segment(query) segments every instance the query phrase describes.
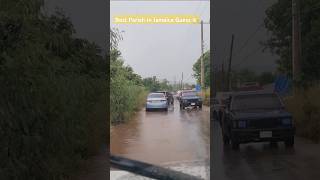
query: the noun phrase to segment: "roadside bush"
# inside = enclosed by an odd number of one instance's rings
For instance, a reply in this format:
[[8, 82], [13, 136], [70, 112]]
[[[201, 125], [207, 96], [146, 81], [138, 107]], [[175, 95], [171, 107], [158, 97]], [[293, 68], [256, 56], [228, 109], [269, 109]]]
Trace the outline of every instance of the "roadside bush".
[[[19, 76], [15, 80], [12, 72], [9, 77], [1, 80], [1, 84], [6, 83], [6, 86], [2, 87], [0, 91], [1, 97], [1, 126], [0, 133], [2, 140], [0, 144], [1, 148], [1, 155], [4, 155], [0, 164], [1, 170], [0, 175], [9, 179], [23, 179], [26, 177], [33, 177], [41, 179], [61, 179], [70, 172], [80, 159], [87, 157], [89, 152], [91, 139], [90, 136], [99, 136], [100, 140], [99, 145], [103, 142], [101, 137], [106, 130], [104, 125], [106, 118], [99, 116], [94, 119], [89, 119], [88, 115], [93, 111], [96, 104], [103, 101], [102, 96], [105, 90], [105, 81], [88, 77], [73, 75], [68, 77], [64, 76], [42, 76], [38, 74], [38, 78], [23, 77]], [[95, 121], [95, 132], [89, 132], [88, 126], [91, 121]], [[22, 73], [24, 71], [19, 71], [15, 74]], [[31, 80], [32, 85], [29, 84]]]
[[133, 69], [129, 66], [124, 64], [124, 60], [121, 57], [121, 52], [117, 48], [118, 41], [122, 39], [121, 35], [120, 35], [118, 30], [114, 29], [111, 29], [110, 50], [110, 124], [115, 124], [124, 122], [130, 119], [133, 114], [140, 109], [145, 102], [146, 95], [147, 91], [143, 84], [143, 80], [138, 74], [134, 73]]
[[[106, 121], [107, 117], [100, 109], [107, 110], [105, 105], [107, 84], [106, 79], [106, 61], [101, 55], [99, 48], [86, 40], [74, 38], [74, 32], [71, 22], [61, 13], [50, 16], [39, 15], [37, 0], [29, 1], [10, 1], [11, 6], [1, 9], [0, 17], [0, 105], [0, 179], [31, 179], [35, 180], [52, 179], [58, 180], [67, 178], [76, 167], [80, 160], [97, 151], [106, 140], [105, 134], [107, 126]], [[19, 12], [34, 13], [27, 18], [27, 14], [20, 15]], [[31, 9], [25, 9], [24, 5]], [[16, 9], [18, 13], [14, 14]]]
[[132, 114], [140, 109], [142, 105], [145, 101], [146, 91], [144, 87], [142, 86], [137, 85], [129, 81], [123, 76], [122, 77], [120, 73], [119, 75], [112, 79], [110, 87], [110, 113], [111, 123], [113, 124], [127, 121], [131, 116]]
[[285, 99], [285, 103], [287, 108], [293, 115], [294, 120], [297, 130], [298, 135], [308, 138], [317, 142], [319, 142], [320, 138], [320, 87], [318, 86], [316, 87], [311, 87], [307, 89], [303, 90], [298, 90], [296, 94], [293, 96]]

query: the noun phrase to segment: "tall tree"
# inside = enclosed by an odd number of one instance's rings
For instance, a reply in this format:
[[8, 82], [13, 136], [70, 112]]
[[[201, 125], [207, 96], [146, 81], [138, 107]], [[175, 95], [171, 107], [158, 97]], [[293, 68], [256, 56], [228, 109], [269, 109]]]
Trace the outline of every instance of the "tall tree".
[[[292, 13], [291, 15], [292, 10], [291, 6], [292, 0], [282, 0], [277, 2], [266, 10], [265, 26], [270, 33], [270, 38], [265, 42], [265, 46], [271, 49], [273, 53], [279, 56], [278, 62], [278, 69], [279, 71], [288, 75], [292, 75]], [[305, 82], [315, 81], [320, 79], [320, 54], [319, 50], [320, 46], [320, 4], [318, 0], [302, 0], [301, 3], [301, 26], [302, 48], [302, 54], [301, 63], [302, 75], [301, 79]]]

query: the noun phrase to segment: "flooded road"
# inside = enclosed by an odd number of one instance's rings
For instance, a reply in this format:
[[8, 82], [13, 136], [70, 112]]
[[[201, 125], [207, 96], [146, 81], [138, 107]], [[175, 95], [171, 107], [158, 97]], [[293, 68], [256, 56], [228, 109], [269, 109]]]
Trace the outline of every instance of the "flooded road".
[[210, 137], [209, 108], [204, 106], [202, 110], [194, 109], [180, 110], [179, 103], [175, 100], [174, 106], [171, 106], [167, 112], [146, 112], [144, 108], [136, 114], [130, 122], [112, 127], [110, 143], [112, 154], [121, 156], [162, 166], [164, 165], [184, 162], [203, 161], [209, 165], [209, 147]]
[[271, 145], [268, 143], [258, 143], [240, 144], [240, 151], [234, 151], [228, 146], [224, 147], [222, 140], [221, 129], [218, 122], [214, 121], [212, 126], [213, 138], [213, 167], [214, 171], [211, 175], [214, 179], [231, 180], [235, 179], [242, 180], [257, 180], [255, 179], [264, 180], [299, 180], [303, 179], [314, 180], [320, 179], [320, 173], [319, 169], [320, 165], [320, 144], [315, 144], [303, 138], [296, 137], [295, 147], [292, 149], [286, 149], [282, 142], [277, 145]]

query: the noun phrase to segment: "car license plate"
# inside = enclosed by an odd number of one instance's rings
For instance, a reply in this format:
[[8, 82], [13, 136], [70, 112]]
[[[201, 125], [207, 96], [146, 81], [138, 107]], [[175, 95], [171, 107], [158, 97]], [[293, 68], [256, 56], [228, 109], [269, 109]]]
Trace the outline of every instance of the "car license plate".
[[195, 103], [191, 103], [191, 105], [195, 105]]
[[260, 138], [268, 138], [272, 137], [272, 131], [260, 131]]

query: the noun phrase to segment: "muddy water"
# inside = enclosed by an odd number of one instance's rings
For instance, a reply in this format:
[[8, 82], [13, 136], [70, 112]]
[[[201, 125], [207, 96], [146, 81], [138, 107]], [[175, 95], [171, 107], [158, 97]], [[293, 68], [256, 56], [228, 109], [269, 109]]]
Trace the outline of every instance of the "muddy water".
[[131, 121], [124, 124], [118, 125], [112, 128], [111, 133], [111, 153], [117, 155], [154, 164], [161, 165], [169, 163], [201, 161], [209, 162], [209, 147], [210, 137], [209, 108], [205, 107], [201, 110], [197, 109], [184, 110], [180, 110], [178, 101], [173, 106], [169, 108], [168, 112], [146, 112], [144, 108], [134, 116]]

